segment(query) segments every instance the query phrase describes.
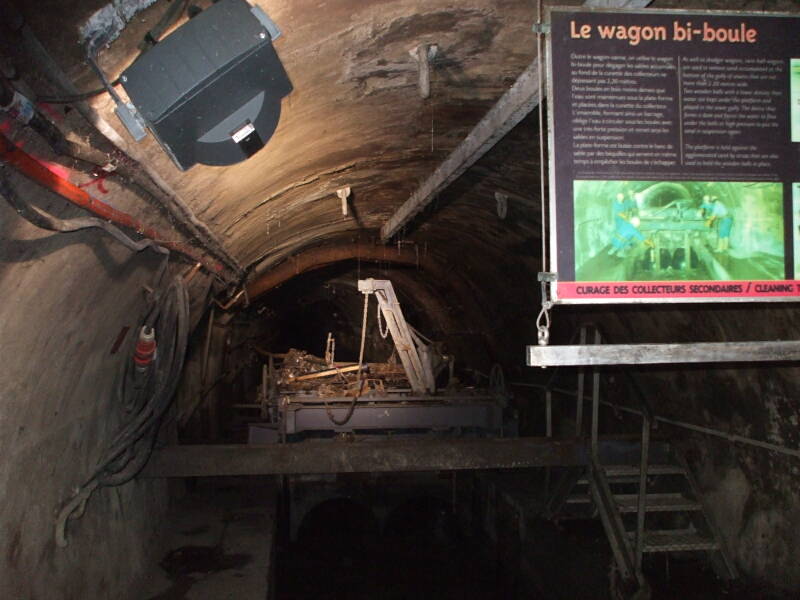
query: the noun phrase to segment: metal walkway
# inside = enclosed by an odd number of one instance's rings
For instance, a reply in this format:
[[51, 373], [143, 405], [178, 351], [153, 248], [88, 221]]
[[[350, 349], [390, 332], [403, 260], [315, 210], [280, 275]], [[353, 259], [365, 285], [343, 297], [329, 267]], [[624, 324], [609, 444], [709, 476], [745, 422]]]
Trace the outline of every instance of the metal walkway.
[[[614, 455], [599, 440], [599, 409], [601, 404], [614, 404], [600, 400], [600, 374], [596, 365], [615, 363], [597, 359], [599, 350], [608, 351], [616, 346], [601, 346], [601, 335], [597, 328], [583, 327], [580, 331], [580, 347], [565, 346], [560, 348], [580, 348], [579, 354], [592, 359], [569, 363], [593, 366], [592, 375], [590, 451], [587, 465], [563, 469], [556, 481], [545, 505], [544, 516], [553, 519], [578, 518], [600, 518], [622, 581], [646, 586], [642, 565], [644, 554], [688, 552], [706, 553], [719, 577], [726, 580], [737, 579], [738, 573], [724, 540], [714, 523], [689, 467], [680, 454], [666, 441], [650, 441], [654, 416], [645, 396], [626, 371], [631, 390], [640, 398], [641, 433]], [[578, 439], [584, 436], [583, 424], [585, 372], [579, 369], [576, 393], [570, 399], [576, 403], [575, 434]], [[557, 370], [544, 388], [547, 436], [553, 433], [553, 404]], [[592, 328], [594, 345], [586, 345]], [[669, 362], [681, 362], [668, 355]]]
[[[636, 579], [639, 584], [643, 584], [642, 565], [643, 555], [654, 553], [700, 552], [708, 554], [717, 575], [724, 580], [736, 579], [737, 571], [721, 535], [710, 517], [690, 471], [666, 442], [651, 444], [648, 460], [643, 477], [641, 465], [623, 462], [602, 465], [592, 460], [589, 466], [566, 469], [561, 473], [547, 502], [545, 515], [554, 520], [600, 518], [610, 544], [619, 572], [624, 579]], [[642, 444], [634, 443], [640, 452]]]

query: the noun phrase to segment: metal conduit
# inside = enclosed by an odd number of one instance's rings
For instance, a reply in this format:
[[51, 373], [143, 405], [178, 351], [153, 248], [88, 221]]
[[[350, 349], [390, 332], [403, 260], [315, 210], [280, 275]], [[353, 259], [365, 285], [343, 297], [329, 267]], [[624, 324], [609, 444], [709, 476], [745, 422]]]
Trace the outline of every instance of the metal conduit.
[[132, 230], [162, 246], [188, 257], [195, 263], [200, 262], [211, 274], [222, 275], [223, 267], [220, 263], [195, 251], [187, 242], [170, 241], [166, 235], [146, 225], [129, 214], [118, 210], [88, 194], [84, 189], [78, 187], [67, 180], [53, 173], [33, 157], [13, 144], [7, 137], [0, 133], [0, 161], [9, 164], [21, 173], [45, 188], [57, 194], [74, 205], [90, 212], [99, 217], [122, 227]]

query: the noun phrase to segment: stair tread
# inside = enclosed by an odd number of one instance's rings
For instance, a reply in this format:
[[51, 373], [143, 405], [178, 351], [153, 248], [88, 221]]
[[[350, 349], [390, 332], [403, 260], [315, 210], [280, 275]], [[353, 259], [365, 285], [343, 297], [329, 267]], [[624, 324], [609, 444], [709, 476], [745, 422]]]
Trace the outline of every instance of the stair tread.
[[575, 494], [567, 497], [566, 502], [568, 504], [587, 504], [592, 502], [592, 500], [588, 494]]
[[[705, 537], [695, 530], [680, 529], [682, 530], [665, 530], [645, 531], [643, 551], [647, 553], [685, 551], [706, 551], [719, 549], [719, 545], [714, 539]], [[635, 539], [635, 532], [627, 532], [632, 543]]]
[[[679, 493], [656, 493], [652, 494], [646, 494], [646, 512], [669, 511], [691, 511], [700, 510], [701, 507], [699, 503], [686, 497]], [[638, 508], [639, 494], [615, 494], [614, 498], [621, 513], [632, 512], [637, 512]]]
[[[608, 477], [639, 475], [640, 469], [640, 465], [626, 465], [609, 465], [604, 467]], [[677, 465], [665, 464], [654, 464], [648, 466], [647, 472], [648, 476], [659, 475], [685, 474], [683, 468]]]
[[[639, 476], [628, 475], [622, 476], [616, 475], [618, 476], [608, 476], [607, 480], [610, 485], [629, 484], [639, 484]], [[577, 482], [579, 484], [589, 484], [588, 479], [582, 479]]]
[[[638, 484], [640, 475], [640, 465], [616, 464], [604, 466], [605, 474], [610, 485], [623, 483], [630, 484]], [[678, 465], [668, 464], [654, 464], [648, 466], [648, 476], [671, 475], [685, 475], [684, 469]], [[589, 479], [585, 475], [577, 480], [577, 484], [589, 484]]]

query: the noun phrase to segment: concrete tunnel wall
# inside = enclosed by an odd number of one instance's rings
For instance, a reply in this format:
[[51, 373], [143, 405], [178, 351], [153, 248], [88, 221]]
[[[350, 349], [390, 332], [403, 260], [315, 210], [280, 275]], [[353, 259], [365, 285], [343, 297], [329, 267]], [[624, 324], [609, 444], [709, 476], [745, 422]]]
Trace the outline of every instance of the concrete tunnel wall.
[[[147, 251], [135, 255], [96, 229], [62, 235], [39, 230], [17, 216], [5, 202], [0, 201], [0, 295], [0, 354], [1, 372], [0, 418], [0, 597], [34, 599], [58, 598], [69, 599], [135, 597], [136, 579], [151, 559], [149, 552], [167, 503], [165, 481], [137, 481], [121, 487], [99, 490], [90, 501], [84, 516], [68, 525], [69, 545], [65, 550], [55, 546], [54, 527], [57, 513], [76, 488], [90, 476], [103, 448], [118, 427], [123, 410], [115, 405], [112, 391], [123, 352], [110, 353], [122, 326], [130, 326], [128, 342], [144, 305], [143, 285], [150, 285], [161, 257]], [[16, 177], [13, 182], [22, 196], [68, 219], [78, 212], [64, 208], [63, 201]]]

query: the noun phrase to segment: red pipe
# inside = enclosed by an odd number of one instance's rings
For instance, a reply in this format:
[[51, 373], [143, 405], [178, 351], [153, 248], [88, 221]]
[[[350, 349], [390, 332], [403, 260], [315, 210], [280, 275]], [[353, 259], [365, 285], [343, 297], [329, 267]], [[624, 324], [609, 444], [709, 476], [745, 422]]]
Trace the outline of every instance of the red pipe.
[[22, 173], [46, 188], [61, 196], [73, 204], [117, 225], [133, 230], [165, 247], [180, 253], [203, 265], [212, 273], [220, 273], [223, 269], [221, 264], [211, 259], [204, 257], [187, 247], [188, 242], [174, 242], [166, 240], [164, 235], [157, 230], [146, 225], [130, 215], [116, 209], [93, 197], [84, 190], [52, 172], [35, 158], [15, 145], [0, 131], [0, 159], [15, 167]]

